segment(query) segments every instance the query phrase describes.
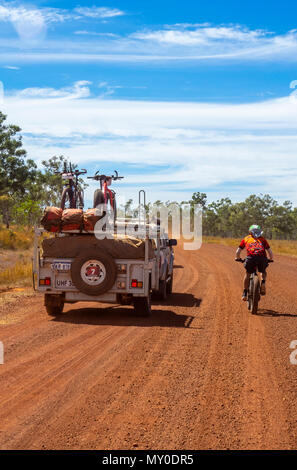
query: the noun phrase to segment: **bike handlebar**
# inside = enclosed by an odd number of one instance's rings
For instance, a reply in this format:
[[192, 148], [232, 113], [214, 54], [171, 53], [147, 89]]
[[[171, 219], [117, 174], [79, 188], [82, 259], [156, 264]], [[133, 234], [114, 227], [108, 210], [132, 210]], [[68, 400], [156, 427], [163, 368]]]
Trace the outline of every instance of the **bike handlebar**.
[[56, 171], [53, 173], [61, 175], [65, 174], [69, 174], [77, 176], [88, 173], [86, 169], [82, 169], [80, 170], [73, 170], [69, 171], [65, 170], [61, 171]]
[[99, 171], [96, 172], [94, 176], [90, 176], [86, 178], [91, 179], [93, 179], [97, 181], [104, 181], [108, 179], [114, 180], [113, 181], [122, 179], [124, 178], [123, 176], [119, 176], [117, 171], [115, 170], [114, 169], [115, 175], [110, 175], [99, 174]]

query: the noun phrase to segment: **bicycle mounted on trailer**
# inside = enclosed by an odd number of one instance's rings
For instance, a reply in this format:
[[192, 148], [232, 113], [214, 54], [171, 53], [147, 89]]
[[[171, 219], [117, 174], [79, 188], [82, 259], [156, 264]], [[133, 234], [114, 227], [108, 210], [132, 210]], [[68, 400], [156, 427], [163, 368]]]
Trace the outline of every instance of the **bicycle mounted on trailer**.
[[[260, 291], [261, 295], [266, 295], [266, 290], [265, 283], [267, 276], [266, 270], [268, 263], [273, 261], [273, 253], [267, 240], [263, 237], [263, 233], [259, 225], [251, 225], [249, 229], [249, 235], [242, 240], [236, 252], [236, 256], [235, 261], [243, 261], [240, 257], [241, 252], [245, 247], [247, 251], [247, 256], [243, 263], [246, 270], [246, 274], [244, 280], [244, 288], [242, 296], [242, 300], [244, 301], [248, 300], [248, 291], [250, 284], [250, 277], [258, 270], [261, 275], [261, 280]], [[268, 252], [270, 260], [267, 259], [266, 250]]]
[[100, 189], [96, 189], [94, 193], [93, 206], [95, 208], [99, 207], [103, 203], [107, 209], [109, 203], [111, 209], [113, 212], [114, 221], [117, 217], [116, 194], [114, 190], [109, 189], [109, 187], [112, 183], [112, 181], [120, 180], [124, 178], [123, 176], [119, 176], [117, 171], [114, 170], [115, 174], [110, 176], [102, 174], [99, 174], [99, 171], [96, 171], [95, 175], [86, 177], [89, 179], [93, 179], [100, 182]]
[[62, 193], [60, 206], [63, 211], [67, 205], [69, 209], [83, 209], [84, 205], [84, 199], [83, 190], [80, 185], [79, 180], [79, 176], [88, 172], [84, 169], [80, 170], [77, 169], [73, 170], [71, 162], [69, 165], [69, 171], [66, 162], [64, 162], [64, 168], [62, 172], [59, 171], [55, 171], [55, 174], [60, 174], [64, 182], [64, 187]]

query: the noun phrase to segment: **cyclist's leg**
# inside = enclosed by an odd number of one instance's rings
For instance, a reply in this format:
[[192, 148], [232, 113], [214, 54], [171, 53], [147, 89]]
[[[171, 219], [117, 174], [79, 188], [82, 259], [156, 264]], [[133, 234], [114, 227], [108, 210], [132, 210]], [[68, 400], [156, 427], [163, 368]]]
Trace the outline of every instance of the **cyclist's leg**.
[[244, 288], [242, 296], [242, 300], [247, 300], [248, 294], [249, 285], [250, 279], [250, 274], [254, 273], [255, 267], [254, 258], [246, 258], [246, 260], [244, 264], [244, 266], [246, 270], [246, 274], [245, 274], [243, 286]]
[[248, 273], [247, 270], [244, 277], [243, 286], [244, 290], [248, 290], [249, 286], [249, 283], [250, 273]]
[[260, 274], [261, 282], [261, 295], [265, 295], [266, 293], [266, 285], [267, 273], [266, 269], [268, 265], [268, 262], [266, 257], [261, 257], [261, 258], [258, 263], [258, 270]]

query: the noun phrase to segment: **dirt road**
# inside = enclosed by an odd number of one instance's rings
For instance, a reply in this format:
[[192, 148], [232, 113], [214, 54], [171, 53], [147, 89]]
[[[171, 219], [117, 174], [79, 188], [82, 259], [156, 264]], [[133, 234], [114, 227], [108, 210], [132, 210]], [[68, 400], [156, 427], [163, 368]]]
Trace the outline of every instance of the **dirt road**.
[[291, 340], [297, 339], [297, 323], [296, 284], [297, 260], [279, 256], [269, 268], [268, 296], [261, 300], [260, 315], [252, 316], [240, 299], [243, 268], [233, 261], [234, 250], [226, 246], [204, 245], [201, 250], [194, 252], [176, 250], [174, 293], [168, 303], [154, 302], [152, 317], [148, 319], [135, 319], [130, 308], [103, 306], [99, 309], [92, 303], [66, 306], [64, 314], [58, 319], [49, 318], [42, 305], [42, 297], [37, 296], [11, 308], [0, 326], [0, 338], [5, 348], [5, 364], [0, 366], [0, 449], [178, 449], [294, 449], [297, 443], [297, 427], [296, 387], [297, 367], [289, 362]]

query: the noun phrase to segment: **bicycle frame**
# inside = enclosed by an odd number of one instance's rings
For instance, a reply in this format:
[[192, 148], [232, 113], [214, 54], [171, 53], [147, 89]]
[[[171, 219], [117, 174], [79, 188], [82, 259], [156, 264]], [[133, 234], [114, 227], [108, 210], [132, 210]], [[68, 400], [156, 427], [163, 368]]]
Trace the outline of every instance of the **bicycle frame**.
[[73, 164], [69, 163], [69, 172], [67, 169], [67, 164], [65, 161], [64, 166], [64, 170], [61, 172], [55, 172], [61, 175], [63, 180], [63, 189], [62, 194], [61, 207], [64, 208], [65, 201], [66, 201], [65, 197], [65, 193], [68, 194], [69, 201], [70, 205], [70, 208], [76, 208], [79, 199], [79, 207], [83, 209], [83, 188], [80, 188], [79, 183], [79, 175], [84, 174], [87, 172], [84, 168], [81, 171], [72, 169], [72, 165]]

